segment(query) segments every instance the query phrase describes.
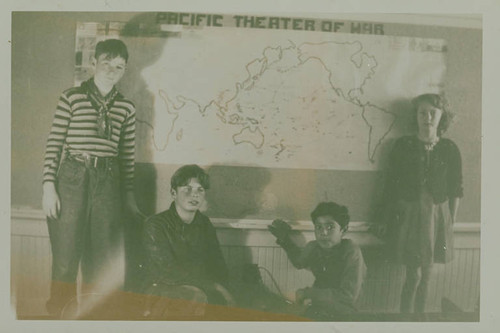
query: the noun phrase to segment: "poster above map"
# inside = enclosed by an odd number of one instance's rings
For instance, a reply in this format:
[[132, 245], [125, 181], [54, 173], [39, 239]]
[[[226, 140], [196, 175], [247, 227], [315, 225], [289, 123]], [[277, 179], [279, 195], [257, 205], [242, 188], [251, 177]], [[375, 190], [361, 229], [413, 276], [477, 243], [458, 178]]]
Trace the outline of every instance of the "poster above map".
[[[211, 165], [215, 164], [291, 168], [355, 170], [373, 170], [378, 168], [380, 148], [383, 142], [401, 133], [394, 133], [393, 127], [399, 115], [393, 106], [395, 101], [408, 100], [421, 93], [442, 91], [445, 71], [446, 44], [443, 40], [393, 36], [285, 29], [243, 29], [239, 27], [196, 27], [175, 25], [168, 28], [176, 31], [173, 37], [167, 37], [155, 61], [142, 69], [140, 74], [154, 100], [152, 112], [137, 112], [137, 127], [145, 126], [150, 129], [150, 137], [138, 139], [138, 150], [147, 149], [152, 152], [148, 160], [142, 160], [138, 152], [138, 162]], [[148, 40], [162, 37], [143, 35], [139, 37], [127, 37], [132, 45], [134, 38], [140, 38], [142, 45], [148, 46]]]

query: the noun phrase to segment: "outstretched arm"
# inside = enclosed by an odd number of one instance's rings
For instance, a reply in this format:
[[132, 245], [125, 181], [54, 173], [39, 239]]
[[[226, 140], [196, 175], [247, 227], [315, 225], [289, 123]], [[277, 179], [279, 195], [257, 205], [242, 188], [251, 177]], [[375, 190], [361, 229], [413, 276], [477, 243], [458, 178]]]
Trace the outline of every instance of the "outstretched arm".
[[291, 227], [287, 223], [279, 219], [275, 219], [272, 224], [267, 227], [273, 235], [277, 238], [276, 242], [285, 250], [289, 259], [296, 268], [299, 269], [308, 267], [308, 251], [298, 246], [292, 241], [290, 237]]

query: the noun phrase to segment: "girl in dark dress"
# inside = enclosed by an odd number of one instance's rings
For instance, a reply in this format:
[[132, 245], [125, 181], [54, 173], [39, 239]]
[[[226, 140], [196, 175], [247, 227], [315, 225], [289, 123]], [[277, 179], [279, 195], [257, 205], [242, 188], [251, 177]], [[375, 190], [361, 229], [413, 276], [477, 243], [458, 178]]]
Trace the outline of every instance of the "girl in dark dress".
[[453, 225], [455, 221], [460, 199], [463, 195], [461, 158], [459, 150], [454, 141], [442, 137], [450, 122], [451, 118], [447, 103], [442, 96], [434, 94], [425, 94], [417, 97], [412, 101], [417, 131], [417, 135], [401, 137], [397, 140], [390, 155], [386, 188], [385, 192], [386, 206], [387, 235], [391, 253], [396, 261], [406, 266], [406, 277], [401, 296], [400, 310], [405, 313], [412, 312], [424, 312], [433, 263], [446, 263], [453, 259]]

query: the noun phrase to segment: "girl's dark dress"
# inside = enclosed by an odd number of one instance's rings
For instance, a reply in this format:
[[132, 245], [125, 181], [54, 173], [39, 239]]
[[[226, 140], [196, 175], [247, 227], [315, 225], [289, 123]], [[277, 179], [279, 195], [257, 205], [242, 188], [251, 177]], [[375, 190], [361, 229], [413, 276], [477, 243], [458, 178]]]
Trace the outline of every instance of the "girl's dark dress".
[[453, 225], [448, 201], [463, 196], [461, 158], [459, 150], [455, 143], [448, 139], [442, 138], [432, 147], [426, 147], [425, 143], [413, 136], [406, 136], [397, 140], [391, 153], [389, 162], [388, 179], [386, 189], [386, 198], [391, 208], [388, 230], [390, 254], [397, 262], [408, 265], [421, 265], [430, 264], [434, 262], [443, 263], [451, 261], [453, 257]]

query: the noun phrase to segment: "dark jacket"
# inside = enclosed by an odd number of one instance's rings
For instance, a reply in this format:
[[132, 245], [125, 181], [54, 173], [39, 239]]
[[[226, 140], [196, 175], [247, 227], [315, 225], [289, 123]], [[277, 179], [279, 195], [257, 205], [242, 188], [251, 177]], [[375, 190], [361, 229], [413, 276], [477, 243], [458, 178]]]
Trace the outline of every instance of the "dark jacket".
[[164, 285], [191, 285], [206, 291], [214, 283], [227, 285], [227, 269], [214, 228], [207, 216], [197, 211], [193, 221], [189, 224], [183, 222], [176, 211], [175, 205], [173, 202], [169, 209], [146, 220], [143, 237], [146, 257], [146, 268], [145, 289], [147, 293], [154, 293], [155, 289]]
[[426, 186], [433, 198], [435, 204], [441, 203], [449, 199], [463, 196], [462, 177], [462, 169], [461, 156], [458, 148], [454, 142], [449, 139], [441, 138], [429, 154], [429, 160], [427, 160], [426, 154], [423, 143], [416, 136], [406, 136], [397, 140], [391, 152], [389, 159], [389, 163], [385, 193], [385, 198], [388, 203], [393, 203], [399, 200], [412, 201], [417, 200], [422, 188]]

